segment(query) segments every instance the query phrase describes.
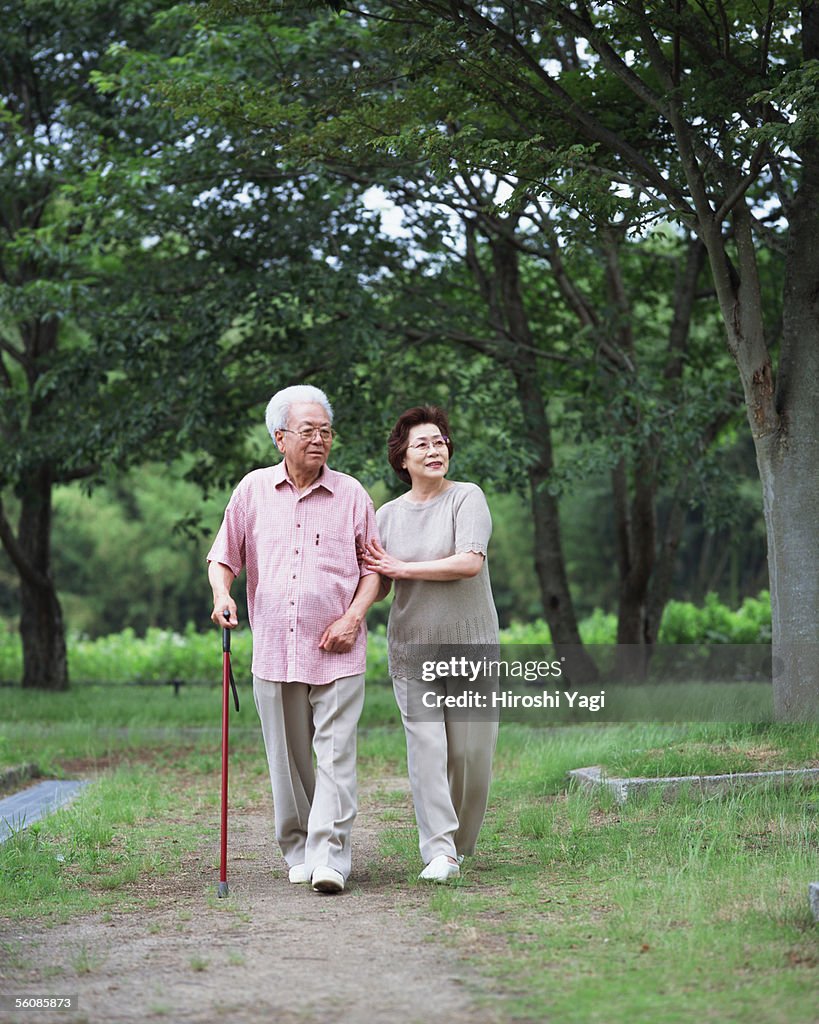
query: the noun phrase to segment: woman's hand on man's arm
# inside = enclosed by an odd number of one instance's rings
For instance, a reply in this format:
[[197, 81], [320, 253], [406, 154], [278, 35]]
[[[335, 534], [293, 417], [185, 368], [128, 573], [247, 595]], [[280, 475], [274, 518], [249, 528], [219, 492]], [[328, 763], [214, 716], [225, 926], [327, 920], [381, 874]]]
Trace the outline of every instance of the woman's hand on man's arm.
[[375, 540], [367, 545], [364, 558], [364, 565], [369, 569], [391, 579], [413, 579], [433, 581], [450, 581], [474, 577], [481, 571], [485, 556], [478, 552], [462, 552], [436, 560], [408, 562], [394, 558]]

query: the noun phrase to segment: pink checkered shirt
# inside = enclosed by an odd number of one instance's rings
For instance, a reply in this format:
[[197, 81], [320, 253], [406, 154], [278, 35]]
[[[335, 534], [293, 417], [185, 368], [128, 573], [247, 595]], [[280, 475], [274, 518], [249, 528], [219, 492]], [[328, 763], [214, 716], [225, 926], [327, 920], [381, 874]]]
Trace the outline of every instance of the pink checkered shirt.
[[206, 559], [227, 565], [236, 576], [246, 566], [249, 621], [253, 636], [252, 674], [267, 680], [325, 684], [342, 677], [364, 672], [366, 653], [366, 624], [362, 624], [352, 650], [346, 654], [325, 652], [318, 645], [325, 628], [347, 611], [362, 576], [371, 574], [362, 565], [357, 551], [370, 539], [378, 537], [373, 504], [364, 488], [353, 477], [324, 467], [317, 481], [301, 496], [289, 478], [284, 463], [251, 472], [236, 487], [226, 509], [223, 522]]

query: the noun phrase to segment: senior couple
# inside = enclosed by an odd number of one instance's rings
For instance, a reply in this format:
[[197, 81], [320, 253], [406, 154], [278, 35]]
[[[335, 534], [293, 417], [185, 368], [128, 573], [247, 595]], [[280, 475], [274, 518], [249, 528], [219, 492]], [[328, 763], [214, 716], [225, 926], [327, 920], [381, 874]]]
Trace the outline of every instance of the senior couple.
[[396, 586], [388, 627], [390, 673], [406, 736], [408, 766], [425, 881], [445, 882], [458, 877], [463, 856], [473, 853], [486, 808], [498, 723], [465, 719], [444, 706], [420, 711], [413, 694], [422, 685], [410, 651], [414, 645], [459, 643], [497, 644], [498, 623], [485, 560], [492, 522], [484, 495], [476, 485], [447, 480], [452, 446], [446, 414], [435, 406], [414, 407], [401, 414], [387, 441], [389, 463], [410, 491], [375, 511], [371, 499], [357, 480], [326, 465], [333, 441], [333, 410], [323, 391], [307, 385], [284, 388], [270, 399], [265, 424], [283, 459], [277, 465], [251, 472], [235, 488], [208, 556], [214, 623], [234, 629], [238, 625], [236, 604], [229, 592], [237, 575], [246, 567], [248, 612], [253, 638], [253, 689], [264, 738], [272, 790], [276, 838], [289, 869], [290, 883], [306, 883], [322, 894], [342, 892], [351, 869], [350, 833], [356, 813], [356, 730], [364, 699], [367, 610]]

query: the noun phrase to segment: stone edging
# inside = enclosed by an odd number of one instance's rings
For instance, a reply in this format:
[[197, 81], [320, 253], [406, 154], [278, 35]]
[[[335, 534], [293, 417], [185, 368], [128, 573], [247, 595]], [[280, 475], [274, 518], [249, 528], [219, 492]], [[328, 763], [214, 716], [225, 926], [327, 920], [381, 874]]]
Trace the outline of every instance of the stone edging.
[[627, 799], [660, 790], [664, 800], [673, 800], [682, 790], [705, 795], [758, 786], [774, 784], [782, 787], [795, 784], [810, 785], [819, 784], [819, 768], [791, 769], [712, 775], [677, 776], [652, 778], [644, 777], [608, 777], [600, 765], [571, 770], [567, 773], [570, 780], [585, 790], [593, 791], [601, 787], [610, 791], [619, 805], [625, 803]]

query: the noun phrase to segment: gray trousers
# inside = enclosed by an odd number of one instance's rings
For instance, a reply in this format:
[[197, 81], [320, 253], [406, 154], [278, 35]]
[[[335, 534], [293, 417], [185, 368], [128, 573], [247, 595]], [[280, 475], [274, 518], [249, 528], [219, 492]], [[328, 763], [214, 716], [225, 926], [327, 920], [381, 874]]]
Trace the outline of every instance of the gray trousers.
[[435, 689], [433, 684], [393, 678], [393, 689], [405, 729], [409, 776], [419, 834], [420, 853], [425, 865], [439, 855], [473, 855], [488, 803], [492, 762], [498, 734], [498, 722], [478, 720], [462, 709], [441, 708], [425, 709], [419, 716], [415, 700], [408, 709], [407, 688]]
[[356, 731], [364, 700], [364, 678], [364, 674], [342, 678], [325, 685], [271, 681], [254, 677], [254, 699], [261, 722], [269, 769], [273, 800], [276, 839], [288, 866], [305, 863], [309, 876], [316, 867], [329, 866], [348, 878], [351, 866], [350, 832], [357, 812]]

